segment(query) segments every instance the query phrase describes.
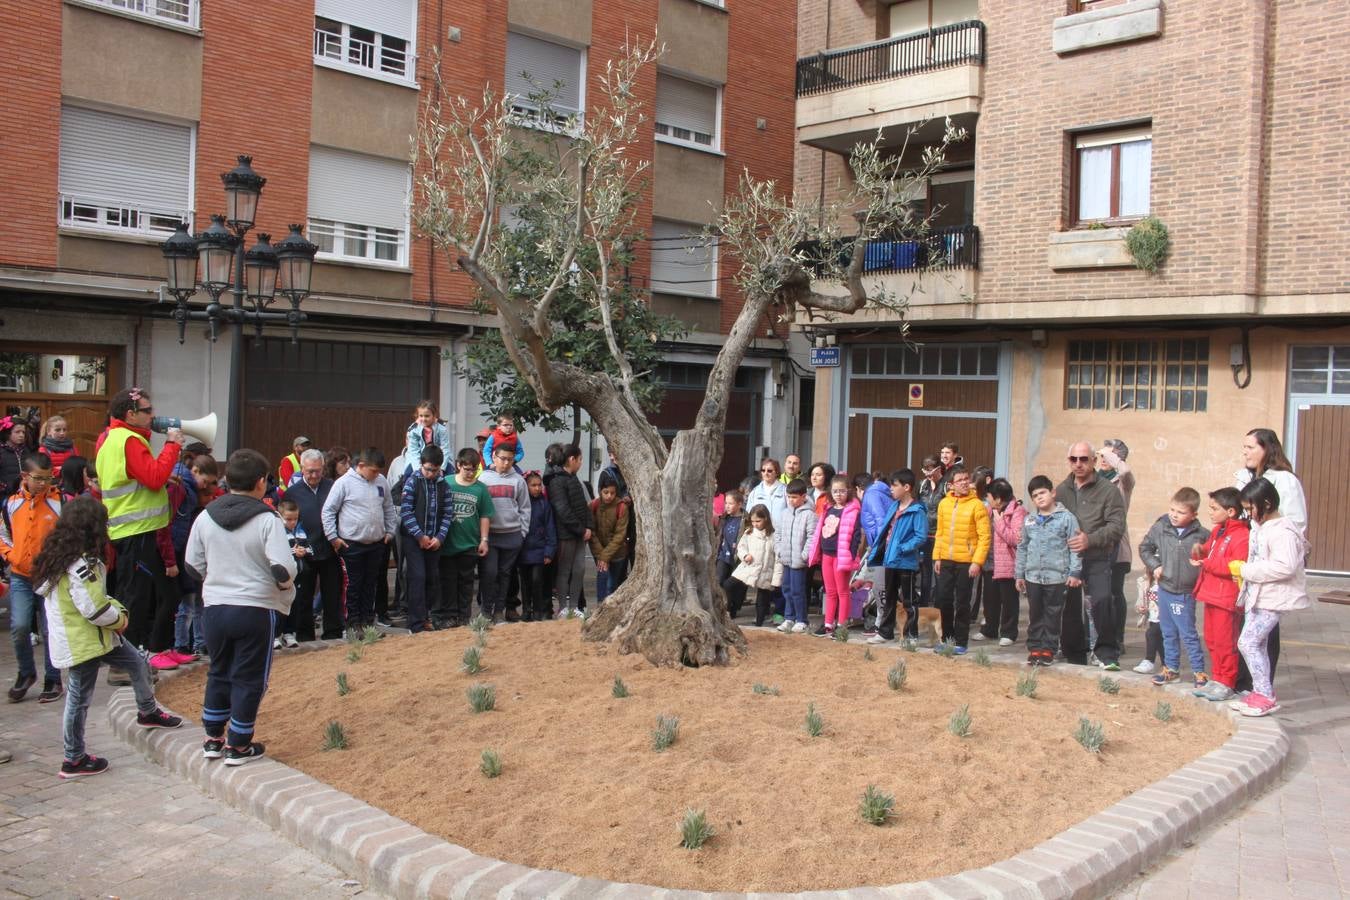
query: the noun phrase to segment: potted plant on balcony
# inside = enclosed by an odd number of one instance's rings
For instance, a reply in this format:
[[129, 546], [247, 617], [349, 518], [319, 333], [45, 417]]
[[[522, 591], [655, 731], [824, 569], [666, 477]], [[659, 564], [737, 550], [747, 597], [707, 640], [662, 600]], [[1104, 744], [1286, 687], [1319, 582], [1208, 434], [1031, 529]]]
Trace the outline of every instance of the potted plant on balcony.
[[1167, 228], [1157, 217], [1149, 216], [1134, 225], [1125, 235], [1126, 247], [1137, 267], [1151, 274], [1155, 274], [1166, 258], [1170, 250], [1170, 236]]

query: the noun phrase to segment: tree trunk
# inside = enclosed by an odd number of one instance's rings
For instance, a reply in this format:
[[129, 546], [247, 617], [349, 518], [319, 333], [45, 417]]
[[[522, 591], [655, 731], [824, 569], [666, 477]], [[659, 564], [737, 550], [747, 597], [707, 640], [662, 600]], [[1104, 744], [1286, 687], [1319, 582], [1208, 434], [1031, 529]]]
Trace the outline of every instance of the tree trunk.
[[638, 521], [634, 566], [626, 581], [583, 626], [583, 637], [588, 640], [613, 642], [621, 653], [639, 652], [655, 665], [703, 666], [727, 664], [732, 650], [746, 653], [746, 639], [727, 613], [725, 597], [716, 580], [714, 532], [712, 518], [713, 475], [721, 455], [721, 446], [713, 446], [697, 431], [684, 431], [676, 435], [664, 466], [624, 468]]

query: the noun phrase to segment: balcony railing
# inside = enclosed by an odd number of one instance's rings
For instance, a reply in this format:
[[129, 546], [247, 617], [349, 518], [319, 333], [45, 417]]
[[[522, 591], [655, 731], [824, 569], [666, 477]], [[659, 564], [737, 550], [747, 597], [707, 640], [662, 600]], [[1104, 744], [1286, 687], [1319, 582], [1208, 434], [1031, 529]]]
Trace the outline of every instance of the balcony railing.
[[[980, 235], [978, 227], [972, 224], [933, 229], [923, 237], [900, 240], [878, 240], [870, 242], [865, 249], [864, 272], [871, 274], [925, 270], [978, 269], [980, 260]], [[851, 242], [846, 240], [838, 245], [840, 267], [847, 267], [851, 257]], [[824, 251], [808, 246], [806, 250], [808, 257], [815, 257], [818, 252], [823, 256]], [[824, 267], [815, 267], [815, 274], [820, 276]]]
[[939, 27], [919, 34], [898, 37], [875, 43], [822, 53], [798, 59], [796, 71], [796, 96], [801, 97], [863, 84], [970, 63], [985, 64], [985, 24], [979, 21], [968, 21]]
[[198, 0], [91, 0], [91, 2], [136, 15], [154, 19], [159, 19], [191, 27], [198, 27]]

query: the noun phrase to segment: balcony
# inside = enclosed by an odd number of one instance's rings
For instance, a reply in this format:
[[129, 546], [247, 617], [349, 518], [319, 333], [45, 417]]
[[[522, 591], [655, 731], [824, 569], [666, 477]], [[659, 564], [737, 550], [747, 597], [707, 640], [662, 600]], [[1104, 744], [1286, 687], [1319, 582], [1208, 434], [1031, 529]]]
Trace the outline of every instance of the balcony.
[[880, 129], [889, 145], [902, 145], [907, 127], [915, 123], [952, 117], [956, 124], [972, 125], [981, 105], [985, 56], [985, 24], [979, 21], [967, 21], [874, 43], [816, 54], [798, 59], [796, 73], [798, 141], [846, 155], [856, 143], [870, 140]]

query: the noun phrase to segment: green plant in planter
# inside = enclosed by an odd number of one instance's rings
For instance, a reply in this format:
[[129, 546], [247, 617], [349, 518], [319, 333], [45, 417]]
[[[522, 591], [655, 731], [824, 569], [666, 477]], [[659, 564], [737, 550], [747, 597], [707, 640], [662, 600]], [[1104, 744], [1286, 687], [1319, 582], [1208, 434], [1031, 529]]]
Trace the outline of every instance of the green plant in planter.
[[1133, 225], [1125, 236], [1126, 246], [1137, 267], [1154, 275], [1168, 256], [1170, 249], [1170, 237], [1167, 227], [1156, 217], [1150, 216]]

